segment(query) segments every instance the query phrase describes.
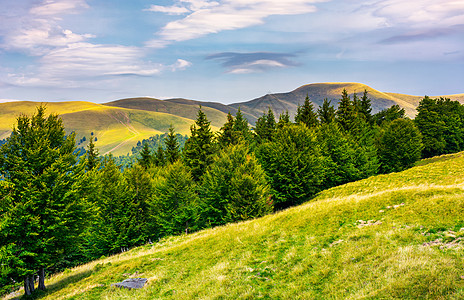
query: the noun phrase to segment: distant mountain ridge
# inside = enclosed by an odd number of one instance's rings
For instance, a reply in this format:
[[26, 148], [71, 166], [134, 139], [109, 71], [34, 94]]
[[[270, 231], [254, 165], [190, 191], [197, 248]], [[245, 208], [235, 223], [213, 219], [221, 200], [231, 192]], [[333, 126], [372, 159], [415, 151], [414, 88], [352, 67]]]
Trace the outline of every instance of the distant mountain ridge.
[[[96, 144], [101, 154], [110, 153], [117, 155], [129, 153], [131, 148], [139, 141], [153, 135], [166, 132], [172, 123], [177, 133], [188, 134], [190, 126], [194, 123], [200, 105], [205, 112], [214, 130], [219, 130], [226, 121], [226, 116], [229, 111], [235, 115], [239, 107], [252, 126], [262, 114], [270, 108], [274, 111], [276, 118], [283, 112], [288, 111], [292, 118], [295, 114], [298, 106], [304, 103], [306, 96], [310, 98], [316, 110], [326, 97], [336, 108], [344, 88], [352, 98], [355, 92], [360, 98], [366, 89], [372, 102], [373, 114], [396, 104], [405, 109], [408, 116], [413, 118], [416, 112], [416, 108], [423, 96], [415, 96], [393, 93], [387, 93], [381, 92], [361, 83], [315, 83], [302, 86], [290, 92], [270, 94], [248, 101], [227, 105], [216, 102], [192, 100], [180, 98], [163, 100], [145, 97], [122, 99], [101, 104], [82, 101], [46, 102], [48, 113], [56, 113], [61, 115], [67, 131], [75, 131], [78, 140], [85, 136], [89, 138], [93, 131], [98, 139]], [[10, 134], [16, 118], [20, 113], [31, 115], [41, 102], [27, 101], [16, 101], [0, 103], [0, 139], [6, 138]], [[464, 103], [464, 94], [443, 96]]]

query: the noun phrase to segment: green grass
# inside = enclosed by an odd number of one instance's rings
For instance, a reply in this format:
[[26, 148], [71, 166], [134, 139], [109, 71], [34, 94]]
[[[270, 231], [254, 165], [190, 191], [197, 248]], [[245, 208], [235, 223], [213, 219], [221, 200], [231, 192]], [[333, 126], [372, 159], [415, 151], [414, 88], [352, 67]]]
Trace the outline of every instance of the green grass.
[[[464, 299], [464, 238], [464, 199], [464, 154], [460, 153], [398, 173], [377, 176], [324, 191], [305, 204], [258, 219], [202, 231], [193, 234], [166, 238], [156, 244], [142, 246], [116, 256], [105, 258], [57, 275], [47, 281], [48, 291], [40, 295], [41, 299], [340, 299]], [[148, 285], [142, 290], [125, 290], [109, 286], [128, 277], [149, 277]], [[366, 227], [361, 224], [375, 224]]]

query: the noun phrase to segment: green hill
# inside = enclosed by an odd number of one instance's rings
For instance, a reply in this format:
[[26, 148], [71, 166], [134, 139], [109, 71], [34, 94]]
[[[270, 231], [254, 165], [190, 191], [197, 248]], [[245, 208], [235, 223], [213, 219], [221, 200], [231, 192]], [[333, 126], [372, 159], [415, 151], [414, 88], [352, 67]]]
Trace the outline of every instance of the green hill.
[[[305, 204], [258, 219], [211, 229], [188, 235], [166, 238], [155, 244], [147, 245], [66, 271], [48, 280], [48, 290], [40, 299], [312, 299], [464, 299], [464, 176], [464, 152], [420, 162], [418, 166], [403, 172], [377, 176], [324, 191]], [[142, 277], [150, 279], [143, 290], [129, 290], [114, 288], [111, 284], [130, 277]]]
[[[67, 132], [76, 132], [77, 142], [85, 136], [88, 141], [92, 131], [97, 138], [96, 144], [101, 154], [111, 153], [118, 155], [129, 153], [133, 146], [139, 141], [154, 135], [167, 132], [170, 125], [174, 126], [176, 132], [184, 135], [190, 133], [190, 127], [194, 120], [184, 116], [163, 112], [117, 107], [80, 101], [71, 101], [67, 102], [43, 102], [47, 107], [47, 113], [56, 113], [61, 116]], [[22, 101], [18, 102], [0, 103], [0, 140], [9, 136], [19, 114], [32, 115], [40, 102]], [[207, 108], [208, 112], [212, 117], [212, 128], [217, 131], [226, 119], [226, 114]], [[198, 108], [191, 107], [191, 115], [195, 115]], [[86, 142], [77, 146], [85, 146]]]

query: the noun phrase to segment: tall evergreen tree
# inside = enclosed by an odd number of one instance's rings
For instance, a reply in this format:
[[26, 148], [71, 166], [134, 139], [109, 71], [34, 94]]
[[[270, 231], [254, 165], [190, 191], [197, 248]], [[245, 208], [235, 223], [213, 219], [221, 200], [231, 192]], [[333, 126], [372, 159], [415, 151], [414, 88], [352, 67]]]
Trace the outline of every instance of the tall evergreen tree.
[[215, 156], [215, 160], [210, 166], [205, 174], [201, 189], [201, 196], [204, 208], [202, 215], [202, 219], [206, 221], [206, 226], [214, 226], [221, 225], [226, 223], [249, 219], [262, 216], [268, 213], [272, 210], [272, 206], [270, 202], [269, 187], [266, 181], [265, 174], [254, 155], [248, 149], [243, 143], [237, 145], [233, 145], [221, 151]]
[[145, 170], [151, 167], [153, 163], [153, 157], [150, 149], [148, 143], [144, 143], [143, 146], [142, 150], [140, 153], [140, 157], [138, 160], [138, 162]]
[[359, 111], [364, 117], [368, 124], [372, 125], [373, 122], [372, 113], [371, 101], [368, 96], [368, 92], [367, 89], [365, 89], [362, 97], [359, 104]]
[[401, 118], [406, 118], [405, 112], [404, 108], [402, 108], [398, 105], [394, 105], [377, 113], [372, 116], [372, 120], [379, 126], [383, 126], [383, 124], [388, 123], [394, 120]]
[[76, 186], [83, 171], [82, 165], [76, 164], [74, 133], [66, 136], [62, 121], [58, 116], [53, 114], [45, 116], [45, 106], [40, 106], [32, 117], [22, 115], [17, 118], [17, 124], [7, 142], [0, 148], [0, 176], [11, 188], [7, 203], [3, 203], [0, 208], [0, 265], [10, 265], [10, 270], [14, 270], [9, 276], [18, 281], [24, 280], [25, 294], [31, 294], [34, 290], [34, 281], [31, 276], [38, 271], [39, 277], [39, 289], [45, 289], [44, 279], [45, 269], [50, 267], [57, 263], [74, 244], [84, 227], [85, 221], [86, 207]]
[[315, 114], [313, 105], [310, 100], [308, 94], [305, 99], [304, 103], [302, 106], [298, 106], [296, 115], [295, 116], [295, 122], [298, 123], [304, 123], [308, 128], [317, 126], [318, 122], [316, 112]]
[[277, 128], [281, 128], [287, 125], [289, 125], [291, 124], [290, 117], [287, 109], [285, 112], [283, 112], [280, 114], [278, 123], [276, 125]]
[[166, 145], [165, 153], [166, 161], [170, 163], [174, 163], [176, 161], [180, 158], [179, 144], [172, 125], [169, 128], [169, 132], [166, 138], [165, 139], [165, 147]]
[[346, 131], [350, 131], [352, 123], [353, 117], [353, 105], [349, 96], [346, 90], [347, 89], [343, 89], [342, 96], [341, 100], [340, 100], [338, 108], [336, 112], [336, 119], [340, 125], [342, 129]]
[[324, 170], [325, 160], [322, 154], [321, 149], [317, 142], [314, 128], [308, 128], [303, 124], [295, 124], [278, 129], [272, 142], [268, 142], [260, 145], [257, 150], [257, 156], [261, 165], [265, 171], [272, 190], [274, 206], [279, 209], [302, 203], [321, 190], [322, 185], [325, 174]]
[[218, 143], [220, 147], [221, 148], [225, 148], [229, 146], [229, 145], [236, 144], [238, 141], [238, 135], [236, 131], [234, 129], [234, 125], [235, 121], [229, 110], [229, 112], [227, 116], [227, 122], [222, 126], [220, 134], [218, 138]]
[[236, 133], [237, 131], [239, 138], [239, 139], [243, 139], [245, 143], [249, 143], [251, 142], [253, 138], [252, 133], [249, 127], [248, 121], [244, 116], [241, 111], [240, 107], [239, 107], [236, 114], [233, 128]]
[[269, 108], [267, 114], [265, 113], [259, 118], [258, 119], [255, 126], [255, 130], [256, 138], [258, 143], [262, 143], [267, 141], [271, 141], [276, 129], [276, 123], [274, 114], [271, 108]]
[[99, 164], [99, 160], [98, 155], [99, 157], [98, 149], [95, 148], [95, 145], [93, 141], [94, 139], [92, 134], [92, 136], [89, 142], [86, 154], [87, 154], [86, 166], [86, 170], [90, 171], [91, 170], [95, 169], [98, 165]]
[[158, 144], [158, 147], [156, 152], [154, 156], [154, 165], [159, 167], [160, 166], [164, 166], [166, 165], [166, 161], [165, 152], [161, 144]]
[[322, 105], [318, 110], [318, 114], [320, 123], [323, 124], [328, 124], [334, 121], [335, 121], [336, 115], [333, 105], [331, 105], [331, 101], [326, 98], [325, 98]]
[[214, 154], [216, 147], [213, 133], [211, 130], [210, 123], [207, 119], [206, 114], [202, 111], [200, 106], [195, 123], [190, 127], [191, 133], [190, 138], [186, 141], [183, 154], [185, 164], [191, 168], [193, 177], [195, 181], [199, 181], [201, 177], [204, 173], [207, 167], [212, 161], [212, 155]]

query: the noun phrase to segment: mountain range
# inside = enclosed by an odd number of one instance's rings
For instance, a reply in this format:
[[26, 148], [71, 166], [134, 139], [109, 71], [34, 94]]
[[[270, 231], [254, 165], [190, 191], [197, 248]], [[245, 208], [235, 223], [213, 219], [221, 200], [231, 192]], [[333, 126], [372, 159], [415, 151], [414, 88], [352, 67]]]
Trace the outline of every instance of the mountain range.
[[[291, 117], [295, 115], [298, 105], [302, 105], [307, 95], [316, 109], [320, 106], [326, 97], [336, 108], [344, 88], [352, 98], [356, 92], [360, 97], [366, 89], [372, 104], [373, 113], [397, 104], [404, 109], [409, 117], [413, 118], [416, 112], [416, 108], [423, 96], [416, 96], [382, 92], [360, 83], [316, 83], [302, 86], [290, 92], [284, 93], [268, 94], [252, 100], [228, 105], [215, 102], [201, 101], [177, 98], [163, 100], [145, 97], [123, 99], [101, 104], [82, 101], [50, 102], [26, 101], [19, 101], [0, 103], [0, 140], [8, 137], [18, 115], [23, 114], [31, 115], [35, 111], [35, 107], [41, 103], [46, 104], [48, 113], [56, 113], [60, 115], [67, 131], [76, 133], [76, 140], [82, 142], [77, 146], [85, 146], [86, 142], [82, 141], [84, 136], [86, 141], [93, 134], [97, 139], [96, 144], [101, 154], [123, 155], [129, 153], [131, 148], [139, 141], [153, 135], [167, 132], [170, 125], [174, 126], [176, 132], [182, 134], [189, 134], [191, 125], [196, 118], [197, 112], [200, 105], [211, 123], [213, 130], [217, 131], [226, 122], [226, 116], [229, 111], [235, 115], [239, 107], [252, 126], [262, 114], [270, 108], [274, 111], [276, 117], [281, 113], [288, 111]], [[464, 94], [433, 96], [434, 97], [444, 97], [464, 103]]]

